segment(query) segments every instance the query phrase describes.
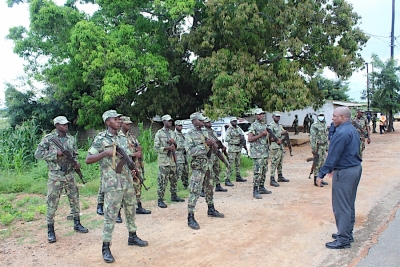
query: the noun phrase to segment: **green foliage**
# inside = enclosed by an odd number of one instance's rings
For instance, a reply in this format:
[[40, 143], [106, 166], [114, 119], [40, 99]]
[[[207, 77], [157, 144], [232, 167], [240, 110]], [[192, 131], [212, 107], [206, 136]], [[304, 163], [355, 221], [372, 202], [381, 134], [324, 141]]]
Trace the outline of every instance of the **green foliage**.
[[147, 129], [145, 130], [142, 122], [138, 124], [140, 132], [138, 139], [141, 145], [143, 154], [143, 158], [145, 162], [149, 163], [153, 162], [157, 160], [157, 152], [153, 150], [154, 144], [154, 135], [151, 129], [152, 129], [152, 125]]
[[29, 211], [29, 212], [22, 213], [21, 215], [22, 219], [26, 222], [30, 222], [34, 220], [35, 216], [35, 212], [33, 212]]
[[0, 223], [6, 226], [10, 225], [14, 220], [15, 218], [15, 216], [11, 214], [7, 213], [5, 214], [0, 214]]
[[89, 203], [86, 201], [82, 200], [80, 204], [81, 205], [81, 209], [84, 210], [88, 209], [89, 207]]

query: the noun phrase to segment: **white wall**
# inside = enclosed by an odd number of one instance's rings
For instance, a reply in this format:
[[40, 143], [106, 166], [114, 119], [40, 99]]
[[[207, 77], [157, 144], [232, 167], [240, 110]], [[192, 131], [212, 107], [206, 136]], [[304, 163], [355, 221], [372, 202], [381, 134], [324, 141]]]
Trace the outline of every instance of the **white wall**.
[[[296, 115], [298, 115], [299, 125], [299, 126], [303, 126], [303, 121], [306, 115], [312, 113], [314, 121], [318, 120], [317, 119], [315, 113], [321, 110], [325, 113], [326, 121], [328, 125], [332, 122], [332, 118], [334, 109], [333, 101], [329, 100], [327, 100], [323, 107], [315, 111], [312, 107], [308, 107], [304, 109], [287, 112], [280, 112], [281, 116], [280, 119], [280, 123], [285, 127], [291, 127]], [[272, 117], [272, 113], [266, 111], [266, 115], [267, 123], [269, 123], [273, 121]]]

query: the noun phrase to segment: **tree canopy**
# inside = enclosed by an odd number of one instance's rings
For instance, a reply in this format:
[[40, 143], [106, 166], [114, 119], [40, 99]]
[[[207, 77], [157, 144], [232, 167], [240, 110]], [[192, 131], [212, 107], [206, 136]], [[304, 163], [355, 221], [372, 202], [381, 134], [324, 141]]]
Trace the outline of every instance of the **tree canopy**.
[[[347, 78], [364, 63], [359, 53], [368, 39], [357, 26], [360, 18], [353, 10], [352, 6], [343, 0], [326, 1], [322, 0], [270, 0], [266, 1], [252, 0], [173, 0], [157, 1], [143, 0], [136, 1], [126, 0], [86, 0], [81, 2], [98, 4], [99, 8], [90, 16], [77, 9], [76, 0], [68, 0], [62, 7], [49, 0], [30, 0], [29, 4], [30, 12], [30, 28], [17, 27], [11, 28], [8, 37], [15, 42], [14, 52], [28, 61], [26, 69], [31, 79], [42, 81], [49, 90], [43, 94], [46, 99], [52, 97], [70, 109], [77, 119], [77, 124], [86, 128], [102, 126], [101, 114], [110, 107], [139, 120], [168, 113], [177, 118], [184, 118], [196, 110], [205, 108], [207, 116], [238, 115], [255, 106], [269, 110], [293, 110], [323, 101], [324, 96], [316, 86], [315, 77], [316, 72], [326, 67], [333, 71], [341, 78]], [[8, 0], [9, 7], [24, 1], [18, 0]]]

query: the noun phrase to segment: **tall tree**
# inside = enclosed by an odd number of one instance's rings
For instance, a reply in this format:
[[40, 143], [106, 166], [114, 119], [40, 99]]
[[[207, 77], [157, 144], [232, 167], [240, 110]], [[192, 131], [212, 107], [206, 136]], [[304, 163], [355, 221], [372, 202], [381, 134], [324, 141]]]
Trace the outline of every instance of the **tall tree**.
[[303, 1], [289, 0], [250, 1], [222, 0], [210, 0], [205, 2], [205, 9], [195, 28], [190, 34], [190, 47], [199, 56], [195, 68], [203, 80], [212, 82], [212, 94], [206, 108], [207, 112], [216, 116], [228, 113], [235, 116], [256, 105], [268, 110], [293, 110], [309, 105], [314, 92], [311, 77], [318, 69], [329, 68], [342, 78], [348, 77], [364, 63], [358, 52], [368, 39], [357, 26], [360, 17], [353, 11], [352, 6], [343, 0], [323, 1], [307, 0]]
[[389, 59], [384, 63], [375, 53], [372, 56], [374, 67], [371, 77], [374, 84], [375, 90], [372, 96], [371, 106], [389, 114], [389, 124], [388, 131], [391, 131], [393, 128], [393, 116], [391, 112], [396, 112], [400, 111], [400, 67], [397, 61], [393, 59]]

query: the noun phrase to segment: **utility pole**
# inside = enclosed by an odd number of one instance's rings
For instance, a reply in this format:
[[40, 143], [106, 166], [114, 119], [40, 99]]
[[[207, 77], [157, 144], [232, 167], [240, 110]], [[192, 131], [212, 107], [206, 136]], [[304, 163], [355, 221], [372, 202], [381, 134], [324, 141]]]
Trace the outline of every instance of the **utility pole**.
[[369, 63], [364, 63], [366, 64], [367, 76], [367, 91], [366, 89], [367, 95], [367, 111], [371, 110], [370, 109], [370, 102], [369, 87], [369, 72], [368, 67]]
[[[394, 38], [395, 40], [394, 34], [395, 16], [395, 0], [392, 0], [392, 16], [391, 35], [391, 60], [394, 60]], [[390, 108], [389, 113], [389, 123], [388, 132], [391, 132], [393, 128], [393, 112], [392, 108]], [[393, 100], [393, 88], [391, 88], [390, 99]]]

